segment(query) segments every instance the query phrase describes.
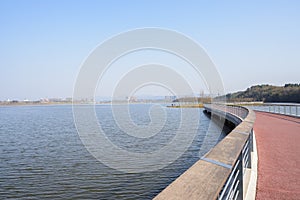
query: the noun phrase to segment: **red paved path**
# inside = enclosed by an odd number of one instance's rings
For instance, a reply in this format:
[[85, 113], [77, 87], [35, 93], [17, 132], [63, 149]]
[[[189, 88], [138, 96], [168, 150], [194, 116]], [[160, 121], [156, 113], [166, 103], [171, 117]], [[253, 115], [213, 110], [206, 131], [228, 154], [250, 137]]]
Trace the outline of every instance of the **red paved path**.
[[256, 200], [262, 200], [268, 199], [273, 200], [278, 199], [296, 200], [300, 200], [300, 119], [279, 115], [260, 112], [256, 112], [256, 120], [254, 125], [254, 129], [256, 138], [258, 154], [258, 178]]

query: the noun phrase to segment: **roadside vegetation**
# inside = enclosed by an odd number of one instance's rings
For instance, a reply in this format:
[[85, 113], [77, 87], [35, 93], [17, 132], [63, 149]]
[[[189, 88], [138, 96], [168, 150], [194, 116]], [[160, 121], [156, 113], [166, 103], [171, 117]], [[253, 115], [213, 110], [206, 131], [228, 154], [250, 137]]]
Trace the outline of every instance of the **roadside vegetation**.
[[[226, 97], [227, 101], [232, 102], [251, 102], [255, 101], [268, 102], [277, 102], [296, 103], [300, 103], [300, 84], [286, 84], [283, 86], [274, 86], [265, 84], [263, 85], [259, 85], [253, 86], [249, 88], [245, 91], [242, 91], [234, 93], [227, 94]], [[224, 98], [224, 96], [222, 97], [216, 97], [219, 98]]]

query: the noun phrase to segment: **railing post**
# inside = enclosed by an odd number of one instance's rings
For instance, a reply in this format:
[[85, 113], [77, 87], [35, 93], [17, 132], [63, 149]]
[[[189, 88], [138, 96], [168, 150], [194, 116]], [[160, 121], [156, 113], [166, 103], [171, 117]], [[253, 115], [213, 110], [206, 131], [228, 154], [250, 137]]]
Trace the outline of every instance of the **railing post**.
[[277, 113], [281, 114], [281, 106], [279, 104], [278, 109], [279, 107], [279, 112]]
[[249, 153], [248, 166], [246, 167], [251, 168], [252, 165], [251, 162], [252, 161], [251, 152], [253, 152], [254, 148], [253, 150], [253, 129], [252, 129], [249, 136]]
[[[242, 159], [243, 161], [243, 157], [242, 152], [239, 157], [240, 162], [239, 163], [238, 169], [239, 171], [238, 178], [239, 182], [237, 188], [239, 192], [237, 195], [238, 195], [236, 199], [239, 200], [243, 200], [243, 163]], [[235, 197], [232, 198], [235, 199]]]

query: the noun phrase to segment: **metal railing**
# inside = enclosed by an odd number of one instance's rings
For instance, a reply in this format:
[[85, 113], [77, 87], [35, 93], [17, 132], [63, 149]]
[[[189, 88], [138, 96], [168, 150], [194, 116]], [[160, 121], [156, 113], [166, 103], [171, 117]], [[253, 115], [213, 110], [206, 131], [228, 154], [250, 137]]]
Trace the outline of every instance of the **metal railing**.
[[273, 113], [286, 115], [300, 117], [300, 104], [281, 104], [274, 103], [270, 104], [263, 104], [259, 106], [250, 106], [248, 107], [254, 110], [268, 112]]
[[[243, 148], [227, 180], [221, 191], [218, 196], [218, 200], [230, 200], [243, 199], [243, 191], [244, 179], [243, 179], [247, 168], [251, 168], [251, 152], [253, 149], [251, 145], [252, 145], [252, 137], [253, 131], [251, 128], [251, 131]], [[225, 112], [228, 116], [228, 114], [235, 115], [235, 117], [239, 117], [242, 121], [246, 118], [249, 112], [250, 111], [246, 108], [241, 106], [231, 105], [214, 105], [211, 109], [216, 109]]]
[[238, 159], [232, 171], [231, 172], [229, 177], [224, 186], [219, 194], [218, 199], [220, 200], [243, 199], [243, 194], [244, 176], [247, 168], [251, 168], [250, 138], [249, 138], [244, 147], [241, 154]]
[[[247, 116], [249, 112], [247, 108], [245, 107], [234, 105], [217, 104], [212, 104], [210, 107], [214, 110], [218, 110], [228, 114], [233, 114], [241, 119], [245, 119]], [[207, 109], [208, 106], [209, 105], [205, 105]]]

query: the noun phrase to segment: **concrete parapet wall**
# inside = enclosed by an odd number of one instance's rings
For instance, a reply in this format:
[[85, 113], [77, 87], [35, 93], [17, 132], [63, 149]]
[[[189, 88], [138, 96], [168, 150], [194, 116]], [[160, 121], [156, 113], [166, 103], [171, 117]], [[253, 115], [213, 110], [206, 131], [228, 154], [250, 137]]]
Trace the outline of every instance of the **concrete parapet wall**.
[[[250, 162], [247, 166], [244, 165], [243, 155], [247, 145], [251, 146], [251, 137], [253, 126], [255, 119], [255, 114], [253, 111], [246, 108], [237, 106], [237, 107], [232, 106], [228, 107], [223, 105], [221, 106], [217, 106], [205, 105], [204, 107], [207, 112], [225, 119], [228, 120], [237, 125], [232, 131], [203, 157], [154, 198], [155, 200], [170, 199], [200, 199], [207, 200], [216, 199], [220, 196], [227, 195], [229, 194], [221, 194], [222, 191], [226, 189], [226, 185], [234, 170], [237, 170], [237, 165], [242, 166], [240, 171], [244, 171], [242, 167], [252, 166]], [[240, 183], [241, 187], [239, 185], [241, 194], [237, 194], [238, 199], [243, 199], [243, 183]]]

